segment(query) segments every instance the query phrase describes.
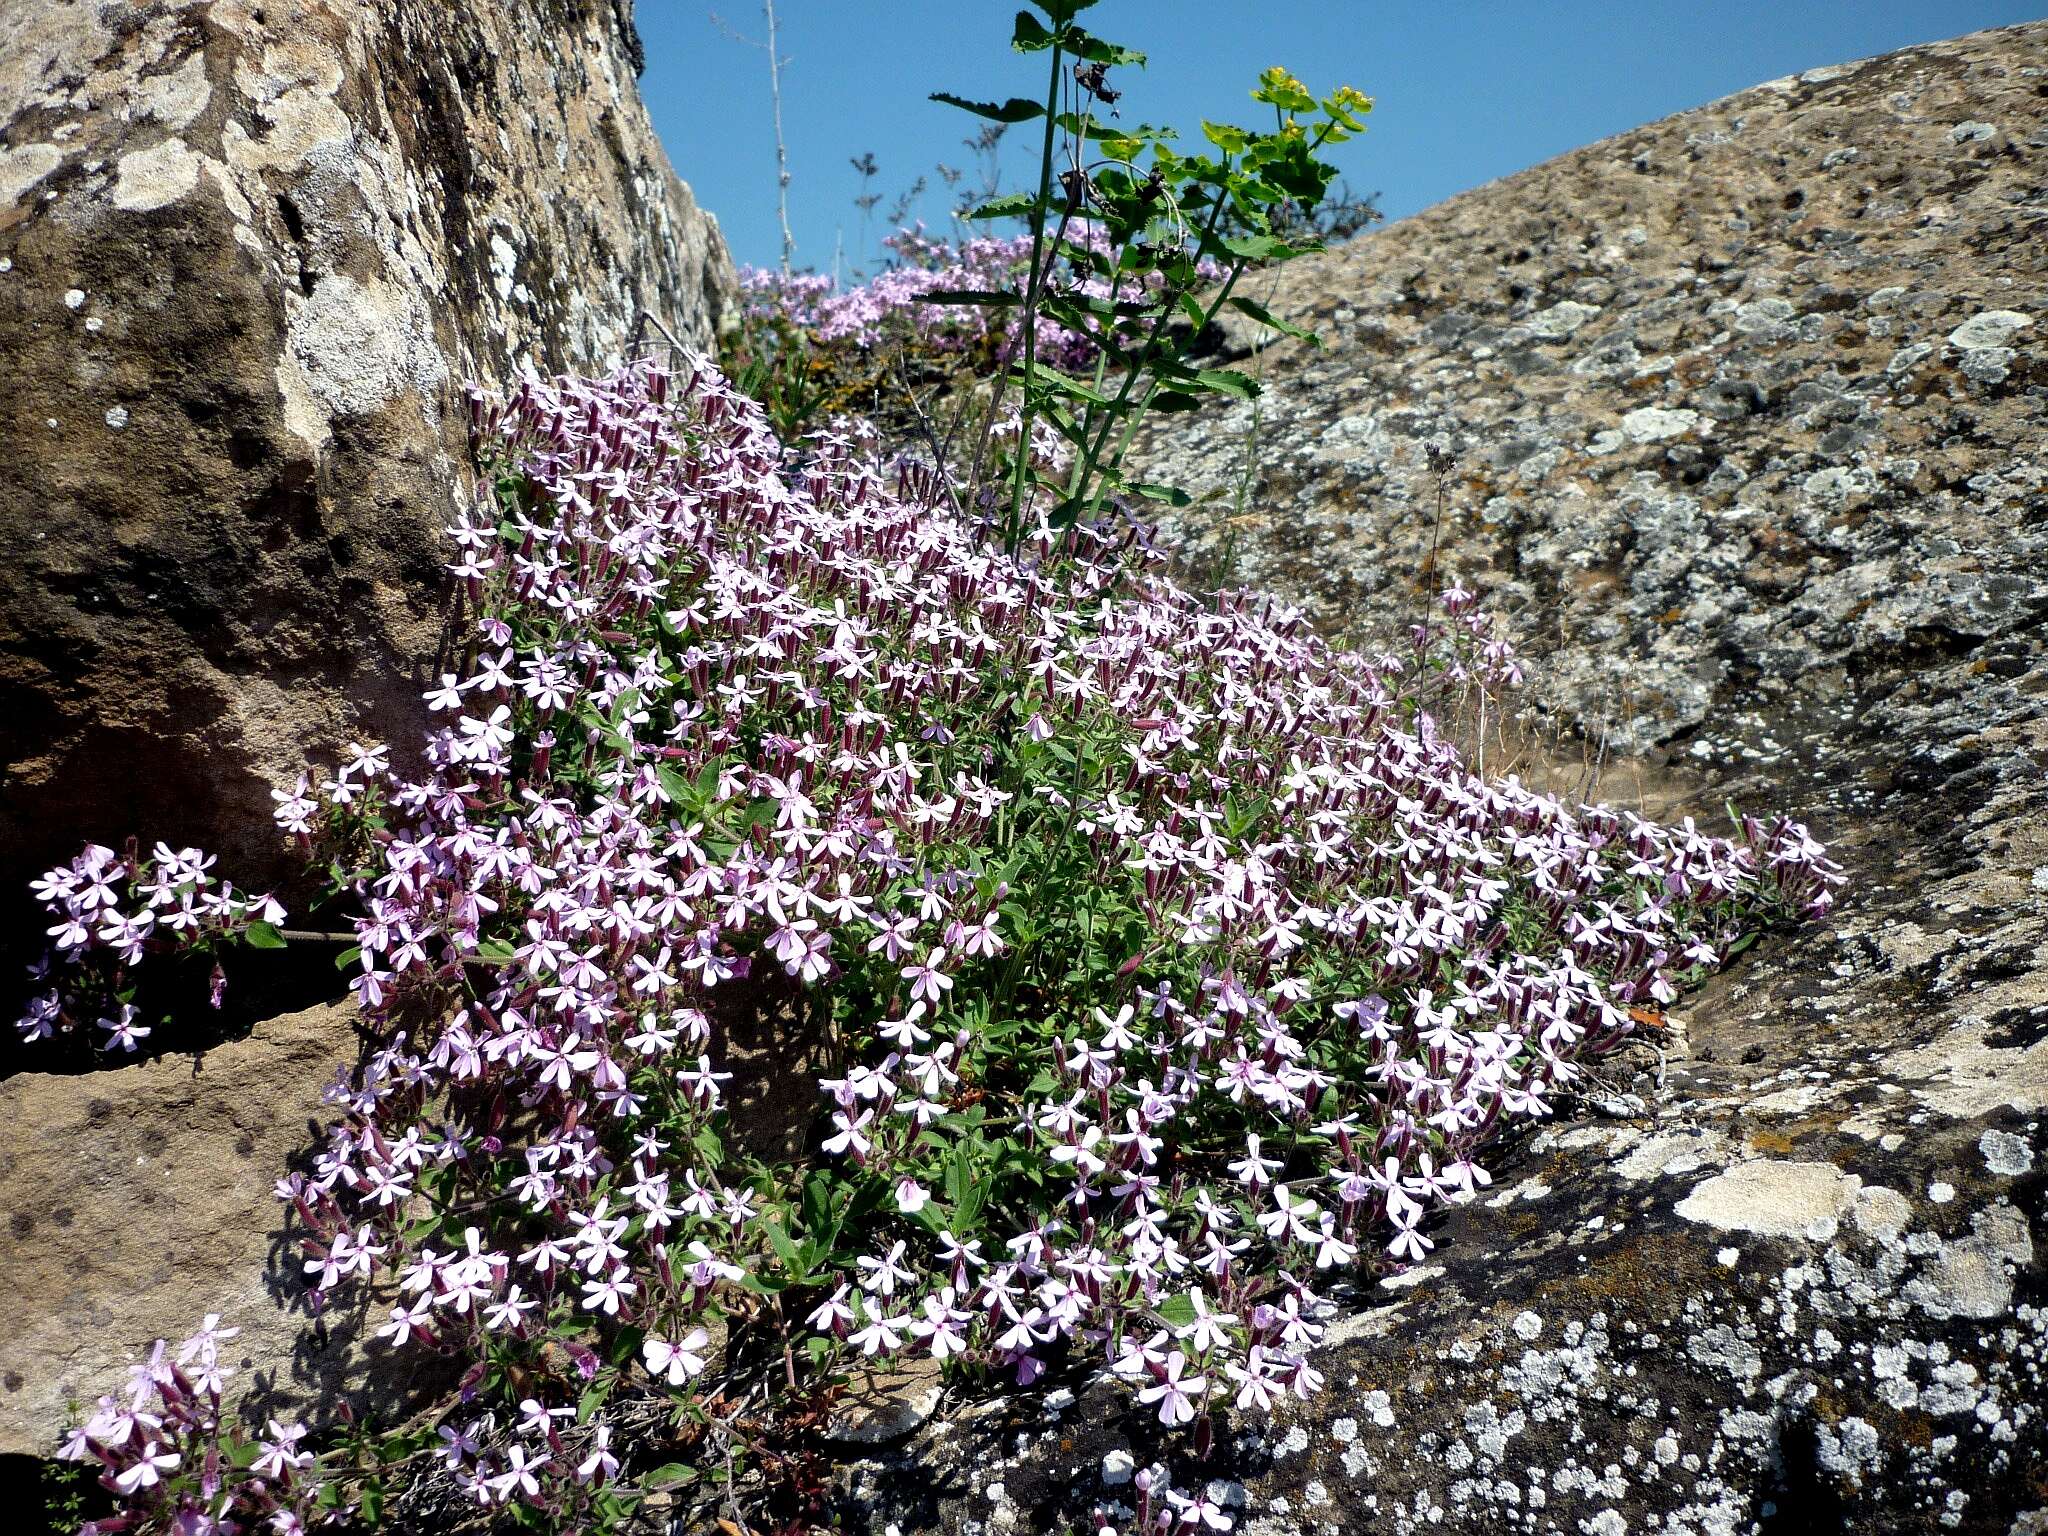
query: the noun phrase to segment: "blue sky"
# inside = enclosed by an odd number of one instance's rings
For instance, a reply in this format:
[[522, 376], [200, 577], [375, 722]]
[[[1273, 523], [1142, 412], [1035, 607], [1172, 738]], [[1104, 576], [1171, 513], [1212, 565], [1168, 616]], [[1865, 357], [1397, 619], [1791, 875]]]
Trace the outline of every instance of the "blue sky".
[[[1158, 0], [1103, 0], [1082, 18], [1095, 32], [1150, 55], [1144, 71], [1119, 71], [1124, 117], [1196, 131], [1201, 118], [1257, 124], [1247, 93], [1261, 67], [1282, 62], [1320, 93], [1349, 82], [1377, 100], [1368, 134], [1334, 152], [1344, 176], [1394, 218], [1575, 147], [1774, 77], [2044, 14], [2043, 0], [1711, 0]], [[961, 166], [975, 119], [925, 99], [935, 89], [979, 98], [1037, 94], [1040, 63], [1008, 51], [1012, 0], [778, 0], [796, 266], [831, 272], [838, 240], [847, 269], [861, 264], [855, 154], [873, 152], [884, 202], [869, 230], [871, 248], [888, 202], [939, 160]], [[637, 19], [649, 56], [641, 88], [671, 158], [702, 204], [717, 214], [739, 261], [772, 266], [779, 253], [766, 53], [729, 36], [764, 37], [759, 0], [638, 0]], [[947, 202], [935, 191], [920, 206], [928, 222], [943, 224]]]

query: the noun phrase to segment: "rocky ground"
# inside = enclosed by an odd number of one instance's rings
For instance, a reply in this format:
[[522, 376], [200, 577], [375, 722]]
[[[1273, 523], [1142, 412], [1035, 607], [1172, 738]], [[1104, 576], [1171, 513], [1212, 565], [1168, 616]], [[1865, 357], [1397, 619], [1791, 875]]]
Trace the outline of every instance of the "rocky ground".
[[[1666, 816], [1783, 807], [1808, 820], [1850, 871], [1849, 891], [1827, 929], [1765, 941], [1674, 1013], [1668, 1040], [1610, 1064], [1608, 1084], [1499, 1160], [1495, 1188], [1446, 1224], [1434, 1262], [1344, 1300], [1325, 1394], [1276, 1421], [1229, 1425], [1208, 1469], [1250, 1532], [1980, 1532], [2024, 1536], [2048, 1525], [2048, 643], [2048, 24], [1994, 32], [1778, 81], [1549, 162], [1286, 271], [1273, 307], [1323, 332], [1326, 347], [1267, 350], [1255, 469], [1237, 513], [1252, 411], [1173, 422], [1145, 445], [1147, 475], [1222, 494], [1167, 531], [1190, 565], [1287, 592], [1333, 631], [1363, 637], [1428, 583], [1438, 487], [1426, 446], [1451, 450], [1438, 568], [1485, 593], [1529, 657], [1538, 751], [1513, 766], [1567, 780], [1604, 761], [1598, 794]], [[845, 1489], [872, 1530], [1047, 1530], [1120, 1500], [1161, 1439], [1112, 1389], [1077, 1380], [1047, 1399], [946, 1406], [908, 1442], [849, 1471]]]

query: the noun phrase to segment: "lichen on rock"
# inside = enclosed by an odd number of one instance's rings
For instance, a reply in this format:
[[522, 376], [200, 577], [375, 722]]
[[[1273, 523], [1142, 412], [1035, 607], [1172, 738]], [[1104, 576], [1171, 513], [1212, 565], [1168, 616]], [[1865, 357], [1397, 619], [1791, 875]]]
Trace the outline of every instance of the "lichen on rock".
[[12, 447], [0, 475], [0, 913], [17, 929], [25, 880], [91, 839], [146, 833], [217, 848], [249, 881], [275, 881], [285, 869], [267, 824], [268, 795], [316, 751], [358, 734], [413, 739], [420, 681], [440, 628], [440, 531], [468, 438], [458, 387], [467, 379], [608, 363], [634, 343], [644, 310], [678, 336], [706, 343], [734, 310], [737, 285], [719, 229], [672, 172], [636, 92], [630, 6], [187, 0], [123, 7], [22, 0], [0, 36], [0, 344], [10, 360], [0, 433]]

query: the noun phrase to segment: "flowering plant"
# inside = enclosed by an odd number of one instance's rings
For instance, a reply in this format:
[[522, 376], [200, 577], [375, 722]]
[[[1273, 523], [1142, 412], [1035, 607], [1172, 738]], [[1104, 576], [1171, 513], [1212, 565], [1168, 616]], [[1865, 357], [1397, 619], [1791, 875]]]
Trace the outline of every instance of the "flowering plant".
[[[966, 291], [1020, 291], [1032, 255], [1030, 236], [984, 237], [953, 244], [926, 234], [921, 225], [886, 237], [882, 243], [897, 260], [866, 283], [839, 292], [829, 277], [754, 267], [741, 270], [741, 285], [748, 298], [748, 319], [757, 323], [787, 322], [816, 342], [866, 351], [903, 339], [930, 354], [956, 353], [986, 362], [1009, 338], [999, 307], [962, 304], [929, 297]], [[1090, 336], [1042, 312], [1035, 321], [1037, 355], [1060, 368], [1083, 369], [1094, 363], [1099, 350]], [[1067, 265], [1055, 291], [1080, 300], [1110, 300], [1114, 294], [1163, 289], [1164, 276], [1156, 271], [1113, 285], [1111, 279]], [[1114, 254], [1101, 227], [1088, 220], [1069, 227], [1066, 242], [1100, 259]], [[1221, 280], [1225, 269], [1205, 257], [1197, 265], [1204, 280]]]
[[[283, 1177], [316, 1298], [393, 1285], [385, 1344], [460, 1360], [463, 1408], [443, 1424], [439, 1474], [474, 1503], [550, 1529], [616, 1523], [651, 1489], [728, 1479], [735, 1455], [787, 1469], [758, 1404], [817, 1405], [855, 1365], [913, 1358], [1027, 1385], [1053, 1370], [1104, 1368], [1202, 1453], [1216, 1417], [1314, 1394], [1328, 1280], [1425, 1257], [1434, 1215], [1489, 1183], [1483, 1148], [1507, 1125], [1549, 1114], [1592, 1056], [1617, 1048], [1762, 923], [1826, 911], [1840, 874], [1798, 825], [1744, 821], [1734, 841], [1480, 778], [1436, 727], [1445, 702], [1520, 675], [1468, 592], [1455, 586], [1400, 651], [1371, 657], [1330, 648], [1286, 606], [1238, 591], [1197, 598], [1149, 569], [1137, 527], [1061, 517], [1055, 494], [1035, 490], [1015, 544], [952, 510], [928, 468], [878, 464], [828, 433], [792, 464], [755, 404], [694, 357], [590, 379], [526, 380], [503, 402], [473, 401], [483, 483], [451, 534], [467, 616], [462, 662], [435, 687], [424, 775], [401, 781], [375, 753], [280, 798], [279, 824], [342, 869], [360, 904], [351, 988], [376, 1047], [330, 1094], [336, 1118], [310, 1171]], [[201, 1515], [234, 1532], [274, 1509], [206, 1471], [212, 1425], [103, 1407], [74, 1444], [130, 1503], [115, 1529], [162, 1529]], [[730, 1037], [759, 985], [827, 1054], [808, 1157], [751, 1152], [735, 1105]], [[1162, 1530], [1225, 1518], [1161, 1483], [1144, 1516]]]
[[[1274, 331], [1314, 339], [1232, 289], [1249, 266], [1282, 264], [1320, 246], [1312, 236], [1295, 245], [1277, 233], [1282, 227], [1308, 229], [1336, 174], [1319, 152], [1360, 132], [1371, 100], [1346, 85], [1320, 101], [1283, 68], [1268, 69], [1251, 95], [1275, 113], [1269, 133], [1204, 121], [1203, 135], [1217, 154], [1183, 154], [1171, 129], [1115, 123], [1119, 92], [1107, 82], [1112, 67], [1144, 65], [1145, 55], [1091, 34], [1074, 19], [1095, 0], [1037, 0], [1014, 20], [1013, 51], [1047, 56], [1048, 80], [1043, 101], [1015, 97], [997, 104], [939, 92], [932, 97], [1003, 125], [1036, 122], [1042, 126], [1036, 191], [991, 200], [968, 218], [1022, 217], [1032, 234], [1029, 268], [1021, 289], [967, 290], [927, 297], [1017, 313], [1019, 342], [1000, 381], [1018, 386], [1024, 434], [1042, 417], [1072, 446], [1066, 471], [1048, 476], [1024, 454], [1012, 458], [1005, 547], [1016, 550], [1031, 494], [1040, 486], [1053, 494], [1052, 520], [1060, 528], [1094, 517], [1111, 488], [1184, 506], [1187, 496], [1171, 487], [1127, 481], [1120, 468], [1138, 425], [1149, 410], [1193, 410], [1207, 394], [1253, 398], [1259, 386], [1248, 374], [1197, 366], [1191, 347], [1227, 305]], [[1038, 353], [1038, 319], [1046, 315], [1093, 346], [1093, 378], [1075, 378]], [[1099, 278], [1096, 288], [1056, 288], [1050, 280], [1057, 261]], [[1069, 237], [1081, 227], [1092, 227], [1092, 242]]]
[[[792, 437], [835, 401], [875, 414], [885, 394], [911, 423], [965, 506], [994, 506], [1005, 552], [1017, 553], [1034, 500], [1047, 493], [1054, 528], [1095, 519], [1112, 493], [1188, 505], [1178, 488], [1127, 479], [1121, 465], [1147, 412], [1193, 410], [1209, 395], [1254, 398], [1259, 382], [1241, 371], [1199, 365], [1199, 340], [1227, 306], [1275, 332], [1315, 339], [1233, 289], [1249, 268], [1275, 266], [1320, 248], [1317, 219], [1336, 172], [1321, 152], [1361, 132], [1372, 102], [1348, 85], [1319, 100], [1283, 68], [1265, 70], [1251, 96], [1274, 113], [1269, 132], [1205, 121], [1209, 153], [1182, 153], [1171, 129], [1118, 123], [1110, 69], [1144, 64], [1144, 55], [1090, 34], [1074, 20], [1094, 0], [1040, 0], [1015, 18], [1012, 49], [1047, 59], [1045, 98], [982, 102], [943, 92], [932, 98], [968, 110], [995, 131], [1036, 122], [1042, 132], [1035, 190], [993, 197], [961, 214], [964, 221], [1022, 220], [1025, 234], [949, 244], [906, 230], [886, 242], [897, 262], [873, 280], [842, 294], [822, 275], [748, 271], [748, 318], [727, 360], [746, 389], [768, 404], [779, 432]], [[907, 361], [927, 370], [950, 358], [969, 358], [991, 389], [961, 391], [952, 427], [941, 436], [928, 421]], [[1055, 465], [1036, 451], [1004, 451], [1004, 426], [1014, 442], [1035, 443], [1041, 426], [1062, 443]], [[978, 409], [979, 431], [959, 428]]]
[[[210, 873], [217, 859], [195, 848], [174, 849], [159, 841], [145, 858], [133, 840], [124, 853], [94, 843], [67, 865], [48, 871], [30, 887], [56, 921], [47, 929], [51, 945], [29, 974], [37, 989], [15, 1027], [26, 1044], [79, 1033], [88, 1024], [102, 1033], [93, 1042], [97, 1049], [136, 1053], [155, 1028], [138, 1002], [137, 967], [147, 954], [213, 953], [236, 940], [257, 948], [279, 948], [285, 942], [276, 925], [286, 920], [283, 907], [268, 894], [243, 895]], [[219, 1009], [228, 978], [217, 962], [210, 972], [209, 1001]]]
[[[420, 1527], [436, 1499], [532, 1529], [616, 1528], [652, 1493], [701, 1486], [729, 1502], [749, 1461], [789, 1519], [816, 1513], [801, 1432], [858, 1367], [911, 1361], [1026, 1387], [1051, 1372], [1103, 1370], [1202, 1457], [1223, 1414], [1257, 1415], [1322, 1388], [1315, 1357], [1334, 1280], [1422, 1261], [1438, 1214], [1487, 1186], [1486, 1147], [1508, 1127], [1551, 1114], [1596, 1057], [1661, 1024], [1661, 1008], [1770, 922], [1825, 914], [1842, 875], [1799, 825], [1743, 819], [1732, 838], [1561, 799], [1472, 771], [1440, 722], [1520, 681], [1521, 663], [1456, 584], [1385, 653], [1335, 650], [1286, 605], [1242, 591], [1196, 596], [1162, 575], [1118, 494], [1177, 500], [1120, 472], [1139, 416], [1257, 387], [1191, 360], [1192, 341], [1228, 304], [1275, 330], [1292, 330], [1232, 289], [1244, 271], [1309, 249], [1286, 238], [1330, 186], [1320, 149], [1359, 130], [1369, 102], [1347, 88], [1319, 101], [1280, 69], [1260, 77], [1270, 132], [1204, 124], [1212, 156], [1116, 121], [1108, 70], [1143, 61], [1075, 24], [1087, 0], [1047, 0], [1017, 18], [1012, 46], [1050, 62], [1044, 101], [954, 102], [993, 122], [1043, 125], [1038, 189], [974, 211], [1025, 220], [1026, 235], [948, 245], [903, 232], [896, 269], [852, 295], [804, 278], [749, 280], [761, 344], [796, 371], [742, 390], [699, 356], [471, 398], [480, 479], [453, 529], [458, 659], [425, 698], [438, 723], [411, 778], [377, 745], [277, 793], [277, 822], [354, 910], [349, 982], [371, 1049], [329, 1092], [334, 1119], [311, 1166], [280, 1178], [315, 1305], [375, 1298], [381, 1347], [450, 1356], [461, 1387], [437, 1426], [386, 1436], [240, 1424], [227, 1403], [219, 1317], [173, 1354], [161, 1345], [65, 1442], [122, 1506], [94, 1531], [293, 1531], [328, 1520]], [[115, 1047], [137, 1047], [132, 968], [151, 946], [284, 943], [277, 904], [213, 883], [206, 855], [158, 846], [151, 859], [94, 847], [38, 887], [59, 922], [22, 1033], [39, 1040], [95, 1017]], [[855, 428], [785, 444], [831, 400], [812, 349], [871, 351], [901, 329], [996, 376], [971, 460], [879, 461]], [[738, 1038], [763, 1008], [824, 1061], [796, 1151], [756, 1134]], [[1224, 1530], [1230, 1517], [1153, 1467], [1134, 1478], [1137, 1530]]]

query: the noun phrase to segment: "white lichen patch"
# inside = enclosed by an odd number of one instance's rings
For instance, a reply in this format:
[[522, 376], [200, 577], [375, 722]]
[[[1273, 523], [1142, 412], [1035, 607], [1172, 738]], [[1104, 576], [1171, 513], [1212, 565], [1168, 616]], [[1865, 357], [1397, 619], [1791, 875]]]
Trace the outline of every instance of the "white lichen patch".
[[174, 68], [149, 74], [135, 82], [127, 94], [130, 112], [138, 119], [154, 120], [172, 133], [180, 133], [189, 127], [207, 107], [212, 95], [204, 50], [194, 50]]
[[181, 138], [171, 137], [154, 146], [128, 153], [119, 159], [111, 200], [116, 208], [130, 212], [150, 211], [183, 200], [199, 186], [203, 157], [193, 152]]
[[1865, 1186], [1858, 1194], [1850, 1215], [1858, 1230], [1867, 1236], [1883, 1240], [1894, 1238], [1907, 1226], [1912, 1214], [1911, 1202], [1899, 1192], [1882, 1185]]
[[1569, 337], [1600, 312], [1598, 306], [1565, 300], [1531, 316], [1524, 324], [1531, 335], [1546, 340], [1556, 340]]
[[2031, 317], [2021, 312], [2009, 310], [1993, 310], [1979, 313], [1952, 330], [1947, 337], [1949, 344], [1963, 350], [1989, 347], [2004, 348], [2016, 332], [2033, 324]]
[[1990, 1044], [1991, 1026], [1983, 1018], [1970, 1018], [1944, 1037], [1892, 1057], [1885, 1065], [1886, 1075], [1916, 1085], [1912, 1091], [1920, 1102], [1956, 1119], [1978, 1118], [2008, 1107], [2028, 1114], [2048, 1107], [2048, 1038], [2023, 1049], [2003, 1048]]
[[1623, 1178], [1636, 1181], [1662, 1176], [1676, 1176], [1694, 1172], [1714, 1161], [1727, 1147], [1726, 1139], [1715, 1131], [1651, 1135], [1629, 1151], [1619, 1162], [1616, 1169]]
[[1936, 1318], [1960, 1317], [1987, 1319], [2005, 1315], [2013, 1300], [2013, 1286], [2002, 1261], [1990, 1245], [1977, 1237], [1942, 1246], [1927, 1269], [1904, 1287], [1904, 1294], [1925, 1312]]
[[57, 145], [46, 143], [31, 143], [0, 150], [0, 208], [8, 207], [22, 199], [63, 162], [65, 153]]
[[287, 353], [278, 368], [278, 381], [285, 398], [287, 425], [316, 447], [325, 441], [330, 418], [366, 416], [409, 394], [430, 402], [447, 378], [447, 362], [433, 338], [430, 322], [417, 294], [377, 282], [366, 286], [343, 273], [323, 275], [311, 295], [292, 306]]
[[1760, 1160], [1743, 1163], [1698, 1185], [1675, 1209], [1685, 1219], [1721, 1230], [1746, 1232], [1764, 1236], [1828, 1238], [1836, 1231], [1841, 1217], [1851, 1208], [1861, 1188], [1861, 1179], [1826, 1163]]
[[2009, 1132], [1988, 1129], [1979, 1140], [1978, 1147], [1991, 1173], [2007, 1177], [2016, 1177], [2030, 1172], [2034, 1165], [2033, 1148], [2022, 1138]]
[[1628, 412], [1621, 420], [1621, 430], [1630, 443], [1645, 444], [1670, 440], [1685, 435], [1697, 425], [1699, 417], [1693, 410], [1646, 406]]

